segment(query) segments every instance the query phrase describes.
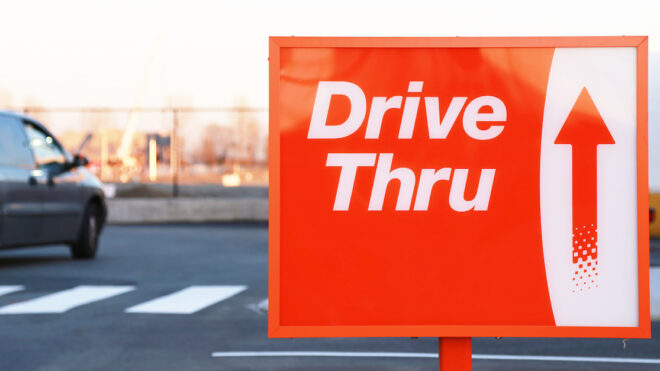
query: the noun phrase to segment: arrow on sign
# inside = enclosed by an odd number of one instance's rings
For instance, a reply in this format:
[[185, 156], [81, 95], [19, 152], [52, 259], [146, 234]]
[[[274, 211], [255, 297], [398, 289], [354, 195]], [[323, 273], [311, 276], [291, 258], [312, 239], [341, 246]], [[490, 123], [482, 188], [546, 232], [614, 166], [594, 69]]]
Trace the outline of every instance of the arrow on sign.
[[556, 139], [554, 144], [570, 144], [572, 149], [572, 184], [573, 236], [572, 261], [575, 266], [573, 291], [588, 289], [596, 287], [595, 278], [598, 274], [596, 270], [598, 253], [597, 240], [597, 146], [603, 144], [616, 144], [586, 88], [583, 88], [576, 102], [567, 118]]

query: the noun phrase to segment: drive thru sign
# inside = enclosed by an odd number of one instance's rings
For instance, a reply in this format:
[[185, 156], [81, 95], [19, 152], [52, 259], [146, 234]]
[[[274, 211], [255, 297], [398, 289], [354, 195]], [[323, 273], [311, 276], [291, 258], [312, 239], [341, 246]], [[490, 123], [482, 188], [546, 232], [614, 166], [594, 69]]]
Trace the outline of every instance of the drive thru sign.
[[274, 337], [382, 336], [472, 337], [477, 336], [590, 337], [650, 337], [647, 148], [647, 37], [533, 38], [270, 38], [270, 229], [269, 336]]

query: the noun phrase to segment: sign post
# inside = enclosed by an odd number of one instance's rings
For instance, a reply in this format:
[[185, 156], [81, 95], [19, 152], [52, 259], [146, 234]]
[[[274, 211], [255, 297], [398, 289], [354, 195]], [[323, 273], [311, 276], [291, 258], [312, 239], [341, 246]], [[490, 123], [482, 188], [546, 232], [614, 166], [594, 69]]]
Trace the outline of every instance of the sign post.
[[439, 337], [440, 369], [471, 369], [471, 337], [591, 337], [646, 338], [650, 337], [648, 207], [647, 37], [447, 38], [354, 38], [270, 37], [269, 337]]
[[468, 371], [472, 370], [472, 361], [471, 338], [439, 338], [439, 371]]

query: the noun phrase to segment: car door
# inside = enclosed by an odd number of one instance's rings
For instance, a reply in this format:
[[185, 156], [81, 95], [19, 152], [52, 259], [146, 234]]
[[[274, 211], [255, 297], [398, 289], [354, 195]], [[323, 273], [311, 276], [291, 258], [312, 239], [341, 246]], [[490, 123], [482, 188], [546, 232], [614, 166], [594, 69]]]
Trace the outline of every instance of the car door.
[[37, 244], [44, 242], [42, 227], [42, 218], [43, 206], [41, 201], [42, 193], [45, 189], [45, 177], [41, 171], [37, 169], [20, 119], [14, 115], [0, 114], [0, 207], [2, 223], [0, 238], [3, 246], [11, 246]]
[[46, 178], [46, 185], [42, 201], [42, 233], [49, 242], [71, 242], [75, 240], [78, 234], [83, 211], [83, 194], [79, 185], [82, 175], [79, 170], [70, 166], [71, 158], [52, 135], [35, 122], [24, 120], [25, 129], [38, 169], [44, 173]]

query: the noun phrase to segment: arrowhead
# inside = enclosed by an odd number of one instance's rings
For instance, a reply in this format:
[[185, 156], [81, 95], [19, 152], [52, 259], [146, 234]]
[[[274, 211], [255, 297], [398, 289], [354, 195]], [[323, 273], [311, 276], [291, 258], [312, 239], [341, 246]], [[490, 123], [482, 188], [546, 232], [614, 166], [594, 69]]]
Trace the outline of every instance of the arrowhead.
[[614, 144], [615, 142], [611, 135], [598, 110], [585, 87], [582, 90], [576, 102], [568, 116], [555, 141], [555, 144], [569, 144], [573, 145], [586, 144], [594, 145], [603, 144]]

